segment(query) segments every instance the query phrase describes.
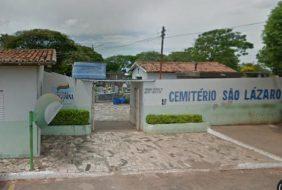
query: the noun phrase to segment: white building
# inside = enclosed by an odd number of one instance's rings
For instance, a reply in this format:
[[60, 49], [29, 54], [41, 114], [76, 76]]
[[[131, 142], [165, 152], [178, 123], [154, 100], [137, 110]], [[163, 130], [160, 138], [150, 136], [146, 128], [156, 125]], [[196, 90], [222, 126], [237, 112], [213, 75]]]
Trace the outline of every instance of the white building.
[[[0, 158], [12, 158], [27, 157], [29, 154], [29, 141], [30, 137], [29, 132], [29, 111], [33, 111], [38, 98], [41, 96], [43, 87], [44, 66], [51, 65], [56, 63], [56, 54], [55, 50], [47, 49], [41, 50], [0, 50]], [[33, 127], [33, 152], [36, 157], [40, 154], [40, 131], [37, 127]]]
[[[56, 50], [48, 49], [36, 50], [0, 50], [0, 158], [12, 158], [27, 157], [29, 154], [29, 141], [30, 137], [29, 132], [29, 111], [33, 111], [38, 98], [42, 95], [43, 86], [44, 66], [51, 65], [56, 63]], [[40, 154], [40, 131], [37, 127], [33, 127], [33, 152], [36, 157]]]
[[[196, 78], [233, 78], [240, 77], [240, 74], [236, 71], [222, 64], [215, 62], [197, 62], [199, 63], [193, 62], [162, 62], [162, 79], [173, 79]], [[132, 74], [132, 79], [153, 80], [159, 79], [160, 75], [160, 69], [161, 65], [160, 62], [142, 61], [142, 62], [138, 61], [133, 64], [131, 68]]]

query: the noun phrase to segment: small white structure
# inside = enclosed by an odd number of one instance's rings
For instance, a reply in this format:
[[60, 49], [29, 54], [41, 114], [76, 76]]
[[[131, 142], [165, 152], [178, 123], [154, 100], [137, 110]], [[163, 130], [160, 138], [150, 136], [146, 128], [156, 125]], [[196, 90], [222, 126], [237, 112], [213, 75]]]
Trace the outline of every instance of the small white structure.
[[[56, 63], [56, 52], [52, 49], [36, 49], [30, 50], [26, 49], [24, 50], [0, 50], [0, 157], [23, 157], [28, 155], [29, 150], [28, 115], [29, 111], [33, 111], [38, 98], [42, 95], [44, 66], [51, 65]], [[40, 151], [36, 148], [40, 140], [40, 135], [37, 135], [38, 131], [34, 128], [34, 155], [38, 155]]]
[[[199, 63], [193, 62], [162, 62], [162, 79], [174, 79], [197, 78], [235, 78], [240, 77], [240, 74], [236, 71], [226, 66], [217, 62], [197, 62]], [[132, 79], [153, 80], [159, 79], [160, 75], [161, 62], [143, 61], [138, 61], [133, 64], [130, 70], [132, 71]]]

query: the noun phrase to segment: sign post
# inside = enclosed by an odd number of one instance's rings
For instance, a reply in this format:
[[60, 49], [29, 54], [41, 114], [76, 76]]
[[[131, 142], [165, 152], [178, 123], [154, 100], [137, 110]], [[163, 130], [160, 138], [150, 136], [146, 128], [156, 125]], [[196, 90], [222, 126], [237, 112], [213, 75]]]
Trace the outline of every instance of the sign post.
[[30, 111], [29, 114], [29, 127], [30, 143], [30, 157], [29, 155], [30, 159], [30, 171], [34, 170], [33, 159], [33, 129], [34, 115], [33, 111]]
[[48, 125], [53, 119], [59, 111], [63, 106], [61, 103], [61, 99], [57, 96], [53, 94], [44, 94], [37, 100], [34, 111], [30, 111], [29, 114], [29, 131], [30, 141], [29, 139], [30, 145], [30, 152], [29, 157], [30, 171], [34, 170], [33, 155], [34, 157], [33, 150], [33, 124], [36, 123], [35, 127], [45, 128], [43, 127], [48, 127]]

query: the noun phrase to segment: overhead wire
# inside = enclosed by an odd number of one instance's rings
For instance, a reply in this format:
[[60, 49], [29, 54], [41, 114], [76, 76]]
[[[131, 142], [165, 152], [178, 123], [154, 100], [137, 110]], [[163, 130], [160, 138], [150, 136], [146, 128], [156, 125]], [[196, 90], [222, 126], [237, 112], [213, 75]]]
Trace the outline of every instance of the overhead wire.
[[[119, 45], [113, 46], [105, 46], [105, 44], [112, 43], [114, 42], [106, 42], [92, 47], [95, 49], [101, 50], [116, 49], [131, 46], [138, 43], [153, 41], [153, 40], [160, 39], [160, 35], [156, 36], [155, 36], [142, 39], [126, 43], [126, 44]], [[192, 32], [179, 34], [167, 35], [166, 38], [167, 39], [181, 37], [195, 35], [204, 33], [206, 31], [203, 31], [199, 32]], [[251, 26], [263, 24], [266, 22], [264, 21], [259, 21], [261, 22], [256, 22], [244, 24], [227, 27], [223, 27], [225, 28], [229, 28], [233, 29], [238, 28]], [[56, 53], [59, 54], [71, 54], [74, 52], [67, 52], [63, 53], [61, 52]], [[88, 54], [86, 53], [80, 53], [83, 54]]]
[[[204, 33], [206, 31], [203, 31], [199, 32], [195, 32], [185, 33], [179, 34], [169, 35], [165, 37], [167, 38], [173, 38], [185, 36], [195, 35]], [[266, 21], [261, 21], [259, 22], [255, 22], [246, 24], [238, 25], [227, 27], [222, 27], [225, 28], [229, 28], [233, 29], [243, 27], [251, 26], [255, 25], [264, 24], [265, 22]]]

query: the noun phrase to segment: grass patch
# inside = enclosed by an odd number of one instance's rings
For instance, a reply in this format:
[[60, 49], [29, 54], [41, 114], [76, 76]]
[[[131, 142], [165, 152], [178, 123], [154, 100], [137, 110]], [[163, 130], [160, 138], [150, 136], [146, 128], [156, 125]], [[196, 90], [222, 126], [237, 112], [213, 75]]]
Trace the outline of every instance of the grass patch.
[[157, 115], [150, 114], [146, 116], [146, 122], [149, 124], [164, 124], [181, 123], [198, 123], [203, 122], [202, 116], [197, 114], [190, 114], [172, 115], [167, 114]]

